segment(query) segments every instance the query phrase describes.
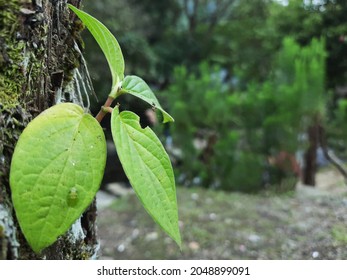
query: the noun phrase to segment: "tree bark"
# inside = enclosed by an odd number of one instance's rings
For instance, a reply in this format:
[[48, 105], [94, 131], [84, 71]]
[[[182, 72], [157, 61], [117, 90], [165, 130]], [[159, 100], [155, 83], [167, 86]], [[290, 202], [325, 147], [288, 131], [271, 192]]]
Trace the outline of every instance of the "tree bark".
[[[67, 101], [77, 103], [83, 106], [83, 99], [80, 89], [85, 87], [79, 71], [85, 66], [81, 51], [80, 27], [74, 15], [67, 7], [67, 0], [0, 0], [0, 146], [0, 259], [88, 259], [96, 257], [98, 245], [95, 226], [96, 212], [95, 201], [64, 236], [59, 237], [55, 243], [47, 248], [40, 254], [35, 254], [27, 243], [19, 227], [11, 201], [11, 193], [9, 183], [10, 164], [14, 148], [19, 136], [30, 120], [47, 108], [59, 102]], [[78, 7], [81, 0], [70, 0], [69, 2]]]
[[344, 164], [334, 153], [329, 151], [327, 141], [327, 137], [325, 131], [325, 129], [319, 116], [317, 116], [313, 125], [308, 128], [308, 134], [309, 146], [304, 156], [303, 184], [311, 186], [315, 186], [315, 177], [317, 170], [317, 148], [321, 147], [325, 157], [340, 173], [343, 177], [347, 185], [347, 170], [344, 165]]
[[319, 125], [316, 121], [315, 123], [311, 125], [308, 129], [308, 138], [309, 146], [305, 153], [304, 158], [303, 183], [306, 185], [313, 186], [316, 184], [315, 177], [317, 169], [317, 150], [319, 142]]

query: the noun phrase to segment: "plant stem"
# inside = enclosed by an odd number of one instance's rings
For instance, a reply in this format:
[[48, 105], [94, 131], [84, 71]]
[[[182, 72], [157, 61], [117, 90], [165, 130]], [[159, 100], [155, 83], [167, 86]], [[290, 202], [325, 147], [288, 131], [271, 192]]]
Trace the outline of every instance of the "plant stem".
[[108, 113], [112, 113], [113, 109], [112, 107], [108, 107], [102, 106], [101, 109], [103, 112]]
[[[104, 117], [107, 113], [108, 112], [104, 112], [106, 111], [102, 109], [104, 108], [101, 108], [99, 112], [95, 118], [99, 123], [101, 122]], [[115, 99], [109, 96], [106, 101], [104, 105], [101, 107], [108, 108], [106, 107], [110, 107], [112, 103], [114, 100]]]

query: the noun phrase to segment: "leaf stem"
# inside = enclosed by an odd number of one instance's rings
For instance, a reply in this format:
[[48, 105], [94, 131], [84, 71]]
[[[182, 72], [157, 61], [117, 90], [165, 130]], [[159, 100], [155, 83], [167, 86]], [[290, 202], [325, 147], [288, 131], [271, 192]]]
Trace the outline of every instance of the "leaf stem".
[[102, 106], [101, 109], [103, 111], [106, 113], [112, 113], [113, 109], [112, 107], [108, 107]]
[[114, 100], [114, 98], [109, 96], [106, 101], [104, 105], [101, 108], [99, 112], [95, 118], [99, 123], [100, 123], [107, 113], [108, 112], [103, 109], [109, 107], [110, 107], [112, 103]]

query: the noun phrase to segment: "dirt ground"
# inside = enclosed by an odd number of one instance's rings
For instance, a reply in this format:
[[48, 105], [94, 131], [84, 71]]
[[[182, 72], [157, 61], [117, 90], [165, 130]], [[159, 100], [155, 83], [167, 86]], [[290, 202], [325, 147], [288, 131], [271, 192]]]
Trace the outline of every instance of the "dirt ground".
[[317, 178], [318, 186], [314, 188], [298, 185], [295, 192], [280, 195], [265, 193], [254, 195], [207, 190], [202, 188], [178, 188], [179, 219], [183, 243], [182, 251], [154, 223], [142, 207], [132, 191], [121, 189], [121, 197], [108, 196], [109, 203], [104, 205], [99, 212], [98, 223], [100, 242], [100, 259], [347, 259], [347, 187], [343, 182], [342, 178], [335, 170], [326, 170], [319, 173]]

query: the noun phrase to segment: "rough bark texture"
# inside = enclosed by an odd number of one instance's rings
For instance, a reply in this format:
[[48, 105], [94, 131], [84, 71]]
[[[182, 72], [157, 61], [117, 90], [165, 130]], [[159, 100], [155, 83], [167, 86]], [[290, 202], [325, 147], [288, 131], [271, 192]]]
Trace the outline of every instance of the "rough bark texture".
[[[96, 238], [95, 227], [96, 208], [94, 202], [89, 208], [64, 236], [60, 237], [54, 244], [46, 249], [39, 255], [35, 254], [28, 245], [18, 225], [11, 202], [11, 194], [9, 184], [9, 175], [11, 158], [14, 148], [19, 136], [30, 120], [36, 116], [45, 109], [61, 101], [68, 101], [83, 104], [83, 99], [80, 91], [82, 80], [80, 70], [83, 64], [83, 58], [80, 51], [82, 47], [79, 35], [80, 27], [73, 13], [69, 11], [66, 4], [68, 0], [0, 0], [0, 146], [0, 259], [87, 259], [96, 257], [98, 245]], [[78, 7], [81, 0], [71, 0], [70, 3]]]

